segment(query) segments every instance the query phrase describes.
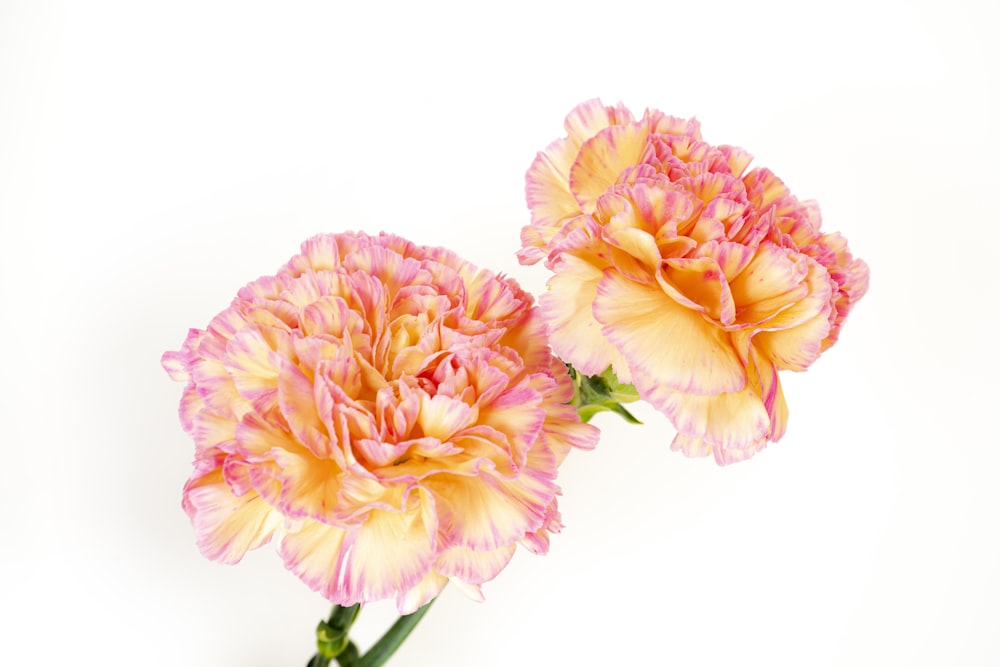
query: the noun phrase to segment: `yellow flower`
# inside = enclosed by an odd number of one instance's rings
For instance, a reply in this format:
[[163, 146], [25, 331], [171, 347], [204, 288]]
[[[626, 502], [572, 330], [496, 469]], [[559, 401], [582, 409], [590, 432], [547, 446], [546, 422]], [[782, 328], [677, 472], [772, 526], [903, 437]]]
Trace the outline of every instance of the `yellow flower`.
[[528, 171], [526, 194], [533, 221], [522, 232], [521, 263], [544, 261], [553, 272], [541, 304], [554, 351], [581, 372], [592, 376], [612, 367], [619, 380], [633, 383], [641, 396], [669, 416], [678, 432], [671, 446], [693, 456], [712, 453], [720, 464], [746, 459], [785, 433], [787, 411], [777, 371], [805, 369], [835, 341], [847, 313], [868, 287], [868, 266], [852, 257], [842, 236], [821, 233], [817, 204], [798, 201], [772, 172], [759, 168], [746, 172], [752, 157], [740, 148], [704, 143], [697, 121], [674, 118], [650, 109], [638, 120], [621, 105], [611, 108], [593, 99], [578, 106], [565, 120], [567, 135], [540, 153]]
[[333, 603], [344, 605], [395, 597], [401, 613], [411, 613], [435, 596], [450, 579], [474, 598], [481, 598], [480, 585], [503, 570], [518, 543], [539, 554], [548, 550], [548, 534], [559, 530], [556, 470], [571, 448], [593, 448], [598, 432], [580, 421], [571, 405], [572, 385], [564, 366], [551, 356], [537, 308], [515, 282], [474, 267], [448, 251], [417, 246], [397, 236], [348, 234], [314, 236], [276, 275], [252, 282], [203, 330], [192, 330], [180, 351], [165, 354], [162, 362], [173, 378], [187, 382], [180, 408], [182, 425], [195, 441], [194, 473], [185, 488], [183, 504], [192, 521], [200, 549], [208, 558], [234, 564], [248, 551], [277, 538], [284, 565]]

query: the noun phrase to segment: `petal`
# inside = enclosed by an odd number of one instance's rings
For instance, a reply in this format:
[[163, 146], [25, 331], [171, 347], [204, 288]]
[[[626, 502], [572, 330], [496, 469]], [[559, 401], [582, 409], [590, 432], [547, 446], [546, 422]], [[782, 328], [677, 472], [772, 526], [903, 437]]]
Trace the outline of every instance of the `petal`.
[[517, 254], [520, 264], [532, 264], [542, 259], [548, 254], [547, 246], [561, 227], [562, 223], [580, 213], [579, 206], [569, 189], [568, 176], [568, 165], [563, 169], [546, 153], [539, 153], [529, 168], [526, 178], [526, 200], [532, 216], [532, 224], [523, 227], [520, 235], [522, 248]]
[[547, 246], [564, 221], [580, 213], [579, 206], [570, 189], [570, 171], [583, 143], [609, 125], [632, 122], [632, 116], [622, 105], [616, 108], [606, 107], [597, 99], [592, 99], [577, 106], [567, 117], [564, 124], [568, 136], [554, 142], [535, 158], [526, 175], [526, 200], [532, 214], [532, 225], [524, 227], [521, 234], [522, 250], [517, 254], [522, 264], [528, 264], [536, 262], [547, 254], [543, 249]]
[[530, 308], [517, 323], [509, 327], [503, 337], [498, 341], [499, 345], [515, 349], [522, 360], [525, 369], [532, 372], [549, 369], [552, 356], [544, 319], [539, 308]]
[[786, 185], [773, 172], [766, 168], [755, 168], [746, 174], [742, 179], [746, 189], [748, 197], [758, 210], [767, 210], [778, 201], [790, 194]]
[[217, 414], [237, 419], [253, 407], [251, 403], [239, 394], [223, 363], [211, 358], [198, 358], [189, 366], [192, 377], [192, 381], [204, 403], [206, 408]]
[[[318, 298], [303, 309], [300, 316], [300, 331], [307, 338], [320, 335], [332, 337], [349, 345], [360, 337], [365, 324], [360, 315], [355, 311], [351, 310], [349, 304], [340, 296], [327, 295]], [[325, 336], [323, 341], [330, 341]]]
[[206, 474], [190, 480], [184, 490], [184, 508], [192, 522], [200, 551], [207, 558], [228, 564], [238, 563], [247, 552], [269, 542], [282, 519], [258, 494], [251, 492], [237, 497], [224, 480], [221, 467]]
[[545, 265], [552, 270], [560, 258], [565, 255], [571, 255], [581, 259], [600, 269], [610, 266], [609, 255], [609, 249], [606, 242], [602, 237], [602, 226], [594, 217], [587, 215], [579, 215], [567, 221], [553, 238], [549, 246], [549, 256]]
[[701, 437], [679, 433], [677, 433], [671, 443], [671, 450], [682, 452], [685, 456], [692, 457], [707, 457], [713, 453], [713, 445]]
[[437, 597], [442, 591], [448, 582], [448, 578], [431, 570], [416, 586], [397, 596], [397, 610], [400, 615], [407, 615], [414, 613]]
[[600, 100], [595, 98], [582, 103], [577, 106], [568, 114], [564, 122], [564, 127], [569, 138], [577, 147], [609, 125], [618, 125], [631, 123], [634, 119], [631, 113], [621, 104], [615, 107], [605, 107]]
[[762, 331], [753, 335], [752, 346], [782, 370], [804, 371], [818, 358], [823, 349], [822, 345], [830, 329], [830, 320], [828, 315], [830, 308], [827, 303], [827, 307], [806, 323], [787, 329], [771, 331]]
[[[237, 424], [232, 418], [219, 416], [206, 410], [202, 410], [194, 417], [189, 431], [196, 444], [196, 450], [200, 452], [216, 447], [225, 447], [228, 451], [236, 437]], [[182, 408], [185, 404], [182, 398]]]
[[536, 440], [546, 418], [546, 411], [541, 406], [542, 397], [540, 391], [533, 384], [546, 381], [547, 375], [533, 375], [506, 389], [492, 401], [480, 404], [478, 424], [493, 428], [505, 435], [510, 446], [509, 453], [510, 459], [517, 468], [523, 465], [528, 452]]
[[681, 305], [664, 293], [658, 285], [649, 286], [633, 283], [611, 272], [606, 272], [599, 284], [594, 309], [595, 318], [602, 323], [605, 335], [624, 355], [631, 369], [633, 382], [644, 399], [661, 409], [669, 394], [675, 391], [700, 394], [714, 394], [741, 389], [746, 383], [745, 370], [730, 342], [728, 334], [707, 320], [700, 314]]
[[[612, 191], [630, 200], [638, 222], [634, 225], [653, 234], [658, 245], [674, 242], [678, 233], [678, 229], [685, 226], [700, 206], [696, 199], [673, 184], [654, 181], [650, 183], [638, 183], [630, 188], [620, 189], [616, 188]], [[656, 254], [662, 256], [662, 250]]]
[[759, 383], [759, 393], [766, 409], [771, 424], [768, 439], [772, 441], [777, 441], [784, 435], [787, 426], [788, 412], [777, 368], [760, 354], [754, 351], [753, 356], [754, 361], [753, 368]]
[[271, 356], [272, 349], [264, 335], [256, 326], [248, 325], [238, 332], [227, 346], [227, 354], [224, 364], [226, 370], [240, 395], [249, 401], [267, 403], [271, 402], [276, 395], [278, 371]]
[[537, 555], [543, 555], [548, 553], [550, 545], [550, 534], [555, 533], [559, 533], [562, 528], [561, 519], [555, 500], [549, 507], [545, 520], [539, 528], [526, 534], [520, 543], [523, 546], [530, 552]]
[[741, 148], [728, 145], [721, 145], [716, 148], [725, 156], [731, 174], [738, 177], [741, 176], [747, 167], [753, 159], [753, 155]]
[[[189, 356], [187, 352], [183, 351], [167, 351], [161, 357], [161, 365], [173, 381], [187, 382], [190, 378], [188, 371]], [[192, 329], [189, 334], [189, 337], [200, 332]]]
[[762, 400], [753, 387], [748, 386], [739, 391], [723, 393], [715, 396], [702, 396], [673, 392], [665, 398], [663, 410], [669, 417], [679, 433], [704, 440], [712, 445], [713, 450], [741, 450], [754, 447], [761, 439], [766, 439], [770, 429], [770, 420]]
[[833, 345], [838, 338], [840, 329], [854, 305], [869, 290], [870, 270], [865, 262], [852, 256], [848, 248], [846, 239], [838, 233], [824, 235], [818, 244], [824, 249], [834, 254], [834, 260], [829, 264], [824, 261], [823, 263], [839, 287], [835, 300], [836, 316], [828, 336], [823, 342], [823, 350]]
[[[193, 383], [189, 383], [183, 390], [181, 399], [178, 409], [178, 415], [183, 428], [187, 433], [191, 434], [195, 428], [195, 421], [200, 415], [208, 412], [204, 400]], [[220, 418], [228, 421], [232, 421], [229, 415]], [[218, 417], [214, 413], [210, 413], [214, 417]]]
[[465, 277], [466, 304], [465, 308], [466, 316], [484, 323], [507, 322], [521, 318], [532, 302], [532, 296], [521, 290], [517, 283], [512, 280], [499, 277], [487, 270], [480, 270]]
[[336, 507], [342, 469], [337, 463], [327, 458], [318, 458], [283, 428], [249, 413], [236, 429], [238, 451], [251, 465], [251, 478], [256, 489], [288, 516], [298, 518], [307, 516], [319, 519], [327, 518]]
[[578, 106], [566, 119], [567, 137], [554, 142], [535, 158], [526, 175], [526, 200], [532, 215], [532, 224], [523, 228], [521, 234], [522, 250], [517, 253], [522, 264], [532, 264], [548, 255], [547, 246], [567, 220], [581, 213], [580, 207], [570, 188], [570, 171], [583, 143], [617, 119], [626, 122], [632, 119], [626, 110], [622, 113], [603, 106], [599, 100], [591, 100]]
[[460, 579], [466, 583], [479, 584], [492, 580], [504, 569], [514, 554], [516, 545], [512, 543], [496, 549], [485, 551], [474, 551], [468, 548], [459, 546], [450, 548], [438, 556], [433, 567], [435, 571], [445, 576]]
[[756, 253], [755, 247], [727, 241], [718, 242], [712, 241], [699, 246], [697, 250], [697, 256], [710, 257], [716, 260], [724, 275], [728, 281], [741, 273], [753, 259]]
[[668, 135], [682, 135], [689, 136], [697, 140], [701, 140], [700, 123], [695, 118], [685, 119], [667, 115], [656, 109], [647, 109], [642, 120], [648, 124], [652, 133]]
[[460, 579], [455, 578], [449, 581], [459, 590], [470, 599], [476, 602], [482, 602], [486, 599], [481, 590], [481, 586], [477, 584], [469, 584]]
[[642, 185], [638, 185], [633, 188], [623, 188], [620, 195], [617, 188], [601, 196], [597, 202], [597, 215], [599, 219], [606, 221], [601, 230], [601, 237], [613, 248], [612, 259], [618, 270], [637, 282], [651, 282], [651, 277], [659, 268], [661, 256], [655, 237], [665, 220], [663, 191], [651, 189]]
[[737, 323], [760, 325], [808, 295], [809, 287], [804, 281], [810, 269], [805, 257], [793, 251], [768, 243], [764, 243], [759, 246], [756, 254], [743, 271], [728, 281], [737, 307]]
[[351, 540], [349, 530], [313, 521], [304, 521], [299, 530], [284, 535], [279, 546], [279, 552], [287, 568], [295, 574], [313, 590], [318, 592], [334, 604], [349, 606], [360, 601], [351, 598], [338, 582], [345, 543]]
[[753, 335], [752, 345], [765, 357], [782, 369], [800, 371], [806, 369], [820, 354], [831, 327], [831, 315], [836, 287], [824, 268], [808, 257], [801, 256], [797, 259], [808, 266], [808, 273], [803, 281], [807, 294], [802, 298], [786, 307], [761, 325], [762, 330]]
[[439, 528], [446, 546], [462, 546], [479, 551], [496, 549], [520, 539], [528, 532], [538, 527], [544, 519], [546, 508], [556, 493], [555, 484], [530, 485], [519, 480], [515, 482], [506, 482], [482, 470], [479, 475], [472, 477], [443, 473], [429, 477], [423, 481], [424, 487], [433, 494], [441, 523]]
[[419, 585], [428, 572], [434, 551], [434, 526], [424, 502], [416, 501], [412, 494], [409, 508], [401, 512], [372, 510], [362, 525], [346, 529], [307, 520], [298, 532], [285, 535], [279, 549], [287, 567], [307, 584], [334, 604], [349, 605], [388, 598]]
[[[600, 432], [594, 425], [582, 423], [576, 410], [570, 403], [574, 394], [574, 385], [569, 376], [567, 366], [557, 359], [551, 357], [551, 368], [544, 384], [537, 385], [542, 394], [542, 407], [545, 411], [546, 417], [537, 441], [531, 451], [546, 449], [550, 451], [554, 459], [551, 463], [547, 462], [540, 464], [554, 467], [560, 465], [573, 448], [589, 450], [596, 446]], [[529, 452], [529, 460], [536, 465], [533, 457]]]
[[570, 171], [569, 186], [584, 213], [590, 214], [594, 212], [597, 200], [611, 185], [617, 182], [619, 176], [626, 168], [644, 161], [650, 153], [647, 143], [648, 130], [644, 123], [634, 123], [627, 125], [616, 125], [606, 128], [582, 145], [579, 154]]
[[716, 447], [714, 451], [715, 458], [717, 465], [728, 465], [748, 460], [758, 452], [766, 448], [768, 441], [766, 437], [763, 437], [745, 447], [738, 449], [725, 449]]
[[715, 259], [706, 256], [698, 258], [672, 258], [664, 261], [663, 278], [691, 301], [702, 307], [707, 316], [723, 324], [730, 324], [735, 320], [736, 305], [723, 271]]
[[418, 422], [425, 436], [437, 439], [441, 441], [447, 441], [457, 432], [475, 423], [478, 416], [478, 410], [457, 399], [442, 395], [431, 396], [421, 391], [420, 397], [421, 403]]
[[620, 367], [625, 366], [624, 359], [618, 350], [604, 335], [601, 324], [594, 316], [592, 308], [596, 298], [598, 286], [603, 274], [588, 263], [576, 257], [565, 255], [556, 266], [554, 274], [548, 282], [548, 291], [540, 297], [541, 310], [549, 328], [550, 342], [555, 354], [581, 372], [588, 375], [600, 374], [610, 366]]
[[314, 271], [333, 270], [340, 266], [345, 253], [341, 246], [343, 242], [352, 240], [343, 234], [319, 234], [301, 243], [301, 254], [297, 259], [301, 258], [307, 261], [307, 266]]
[[309, 517], [320, 520], [325, 520], [333, 516], [339, 509], [338, 494], [341, 488], [341, 470], [334, 462], [327, 459], [316, 459], [310, 454], [278, 450], [273, 453], [274, 462], [280, 467], [281, 494], [277, 504], [285, 515], [292, 518]]
[[317, 411], [314, 385], [296, 365], [286, 359], [282, 364], [281, 371], [278, 377], [278, 405], [281, 413], [297, 440], [318, 457], [327, 459], [330, 455], [331, 449], [330, 438], [323, 423], [320, 419]]
[[747, 459], [766, 447], [767, 441], [780, 439], [786, 428], [788, 414], [776, 367], [755, 351], [751, 351], [748, 372], [750, 381], [744, 391], [713, 397], [676, 396], [668, 414], [678, 429], [678, 433], [671, 445], [672, 449], [681, 451], [690, 456], [706, 456], [711, 452], [721, 466]]

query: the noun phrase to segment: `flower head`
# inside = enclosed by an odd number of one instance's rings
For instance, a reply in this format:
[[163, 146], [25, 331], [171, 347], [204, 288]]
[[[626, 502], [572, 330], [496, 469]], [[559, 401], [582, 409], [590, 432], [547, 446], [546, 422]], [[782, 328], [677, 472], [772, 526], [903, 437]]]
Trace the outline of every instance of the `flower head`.
[[187, 382], [179, 410], [183, 426], [195, 441], [194, 471], [184, 490], [183, 506], [194, 524], [199, 549], [211, 559], [234, 564], [248, 551], [276, 538], [285, 566], [333, 603], [345, 605], [394, 597], [402, 614], [412, 612], [438, 594], [449, 579], [477, 598], [480, 586], [505, 567], [518, 543], [539, 554], [548, 550], [548, 534], [559, 530], [556, 470], [571, 448], [593, 448], [598, 432], [580, 421], [571, 405], [572, 385], [564, 366], [551, 356], [537, 308], [514, 281], [474, 267], [447, 250], [421, 247], [393, 235], [344, 234], [314, 236], [277, 274], [251, 282], [204, 330], [191, 330], [180, 351], [165, 353], [162, 363], [174, 379]]
[[797, 200], [779, 178], [765, 168], [747, 169], [752, 157], [742, 149], [705, 143], [697, 120], [681, 120], [650, 109], [638, 120], [624, 106], [608, 107], [593, 99], [576, 107], [565, 120], [567, 135], [540, 152], [528, 171], [526, 194], [533, 221], [522, 230], [521, 263], [544, 262], [554, 272], [541, 303], [554, 351], [578, 370], [592, 376], [612, 367], [619, 380], [634, 383], [641, 397], [669, 416], [678, 432], [671, 446], [690, 455], [712, 455], [723, 464], [748, 458], [785, 432], [787, 411], [777, 371], [805, 369], [836, 340], [846, 315], [868, 287], [868, 267], [851, 256], [841, 235], [821, 233], [818, 205]]

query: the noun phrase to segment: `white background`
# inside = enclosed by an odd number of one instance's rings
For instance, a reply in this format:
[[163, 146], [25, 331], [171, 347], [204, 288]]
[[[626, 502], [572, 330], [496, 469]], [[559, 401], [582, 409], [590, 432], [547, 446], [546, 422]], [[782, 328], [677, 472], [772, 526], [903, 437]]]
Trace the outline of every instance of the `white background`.
[[[1000, 505], [996, 323], [1000, 232], [997, 12], [988, 2], [645, 2], [477, 3], [0, 1], [0, 426], [0, 509], [0, 663], [272, 667], [305, 664], [315, 624], [329, 606], [285, 570], [268, 546], [231, 568], [201, 558], [179, 501], [194, 449], [175, 417], [181, 390], [159, 367], [159, 356], [226, 306], [241, 284], [278, 268], [314, 232], [353, 229], [393, 231], [420, 243], [449, 246], [472, 261], [512, 275], [537, 294], [544, 288], [544, 269], [517, 265], [518, 232], [527, 219], [522, 176], [536, 152], [561, 135], [564, 114], [587, 97], [700, 118], [707, 141], [745, 146], [802, 197], [821, 201], [826, 229], [843, 231], [872, 269], [872, 290], [851, 315], [840, 342], [804, 374], [783, 377], [792, 415], [787, 436], [750, 462], [725, 468], [668, 451], [673, 432], [666, 419], [641, 408], [642, 428], [599, 417], [604, 436], [597, 451], [572, 455], [562, 470], [564, 531], [544, 558], [520, 552], [477, 604], [448, 589], [391, 665], [1000, 665]], [[375, 604], [358, 621], [356, 639], [367, 646], [395, 616], [391, 604]]]

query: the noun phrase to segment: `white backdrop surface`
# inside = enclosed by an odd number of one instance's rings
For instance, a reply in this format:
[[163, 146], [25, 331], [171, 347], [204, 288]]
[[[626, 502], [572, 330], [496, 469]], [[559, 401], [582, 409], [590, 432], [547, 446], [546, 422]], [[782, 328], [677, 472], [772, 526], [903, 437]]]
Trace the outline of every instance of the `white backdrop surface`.
[[[241, 284], [275, 270], [317, 231], [392, 231], [423, 244], [446, 245], [479, 265], [506, 272], [537, 294], [544, 290], [545, 270], [516, 264], [519, 228], [527, 222], [522, 176], [537, 151], [562, 134], [562, 118], [576, 103], [591, 97], [700, 118], [707, 141], [743, 146], [784, 179], [800, 198], [820, 200], [826, 229], [842, 231], [872, 269], [871, 290], [849, 319], [840, 341], [805, 374], [783, 376], [792, 416], [786, 437], [749, 462], [724, 468], [668, 451], [673, 431], [665, 417], [639, 407], [643, 428], [598, 416], [603, 436], [597, 451], [572, 455], [561, 470], [563, 531], [544, 558], [520, 551], [477, 604], [448, 589], [391, 665], [1000, 665], [1000, 569], [996, 320], [1000, 234], [997, 11], [988, 2], [575, 2], [439, 3], [24, 1], [0, 1], [0, 348], [2, 352], [0, 501], [6, 524], [0, 538], [0, 664], [174, 665], [267, 667], [305, 664], [314, 626], [329, 606], [286, 571], [268, 546], [231, 568], [201, 558], [179, 500], [194, 449], [175, 417], [181, 391], [159, 367], [159, 356], [226, 306]], [[395, 616], [390, 603], [366, 609], [354, 631], [362, 646], [371, 643]]]

